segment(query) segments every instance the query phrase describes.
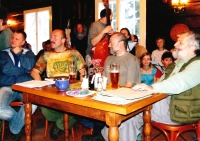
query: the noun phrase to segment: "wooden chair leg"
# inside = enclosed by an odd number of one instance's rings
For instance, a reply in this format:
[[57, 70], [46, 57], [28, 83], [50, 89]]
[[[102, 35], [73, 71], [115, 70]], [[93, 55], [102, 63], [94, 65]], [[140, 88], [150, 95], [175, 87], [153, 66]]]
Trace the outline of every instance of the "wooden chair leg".
[[2, 129], [1, 140], [3, 141], [4, 139], [5, 127], [5, 122], [6, 121], [2, 120]]
[[92, 136], [93, 130], [93, 128], [90, 128], [90, 133]]
[[74, 139], [75, 136], [74, 133], [75, 135], [74, 131], [74, 127], [72, 127], [71, 130], [72, 138]]
[[45, 124], [44, 137], [47, 137], [48, 125], [48, 121], [49, 120], [45, 119]]

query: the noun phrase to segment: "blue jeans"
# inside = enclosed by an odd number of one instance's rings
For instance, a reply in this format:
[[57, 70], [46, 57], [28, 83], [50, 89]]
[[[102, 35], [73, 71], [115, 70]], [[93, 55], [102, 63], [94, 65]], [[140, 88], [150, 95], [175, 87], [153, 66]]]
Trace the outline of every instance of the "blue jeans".
[[[14, 134], [18, 134], [21, 130], [25, 123], [24, 122], [24, 116], [25, 114], [24, 109], [24, 105], [21, 106], [18, 112], [14, 110], [11, 106], [9, 106], [10, 103], [17, 100], [18, 101], [22, 101], [22, 94], [18, 92], [14, 91], [12, 91], [11, 87], [1, 87], [0, 90], [0, 119], [3, 120], [9, 121], [9, 125], [10, 131]], [[32, 114], [36, 109], [38, 107], [34, 106], [34, 107], [32, 106], [33, 107]]]

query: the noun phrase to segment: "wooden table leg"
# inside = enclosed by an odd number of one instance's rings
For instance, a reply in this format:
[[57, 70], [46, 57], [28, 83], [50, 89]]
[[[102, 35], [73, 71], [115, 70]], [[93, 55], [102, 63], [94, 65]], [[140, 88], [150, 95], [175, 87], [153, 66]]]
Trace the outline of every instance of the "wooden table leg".
[[25, 105], [24, 109], [25, 111], [25, 127], [26, 141], [32, 141], [31, 134], [31, 118], [32, 104], [30, 102], [26, 102]]
[[118, 127], [121, 122], [121, 120], [120, 116], [114, 113], [111, 113], [107, 112], [106, 115], [106, 123], [109, 127], [108, 134], [109, 141], [119, 141], [119, 131]]
[[68, 114], [64, 114], [64, 131], [65, 137], [65, 141], [69, 141], [69, 118]]
[[144, 140], [147, 141], [151, 141], [152, 126], [151, 125], [151, 111], [150, 111], [152, 107], [152, 105], [150, 105], [150, 107], [149, 105], [143, 113], [143, 117], [144, 123], [143, 127], [144, 129], [143, 128], [144, 134]]

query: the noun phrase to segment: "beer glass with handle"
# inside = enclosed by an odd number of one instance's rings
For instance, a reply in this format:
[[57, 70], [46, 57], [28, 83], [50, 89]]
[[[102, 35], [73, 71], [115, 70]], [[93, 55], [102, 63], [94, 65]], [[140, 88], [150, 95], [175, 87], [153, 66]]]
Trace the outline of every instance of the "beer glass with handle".
[[119, 79], [120, 65], [116, 63], [114, 63], [110, 65], [110, 74], [111, 86], [113, 89], [117, 89], [118, 87]]

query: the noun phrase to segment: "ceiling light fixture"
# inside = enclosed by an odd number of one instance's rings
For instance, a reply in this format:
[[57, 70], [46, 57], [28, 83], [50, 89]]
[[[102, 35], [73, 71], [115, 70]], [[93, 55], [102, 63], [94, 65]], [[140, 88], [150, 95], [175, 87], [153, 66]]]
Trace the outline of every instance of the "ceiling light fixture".
[[172, 5], [174, 8], [174, 12], [177, 13], [184, 13], [182, 12], [186, 11], [185, 5], [188, 3], [188, 0], [172, 0]]

